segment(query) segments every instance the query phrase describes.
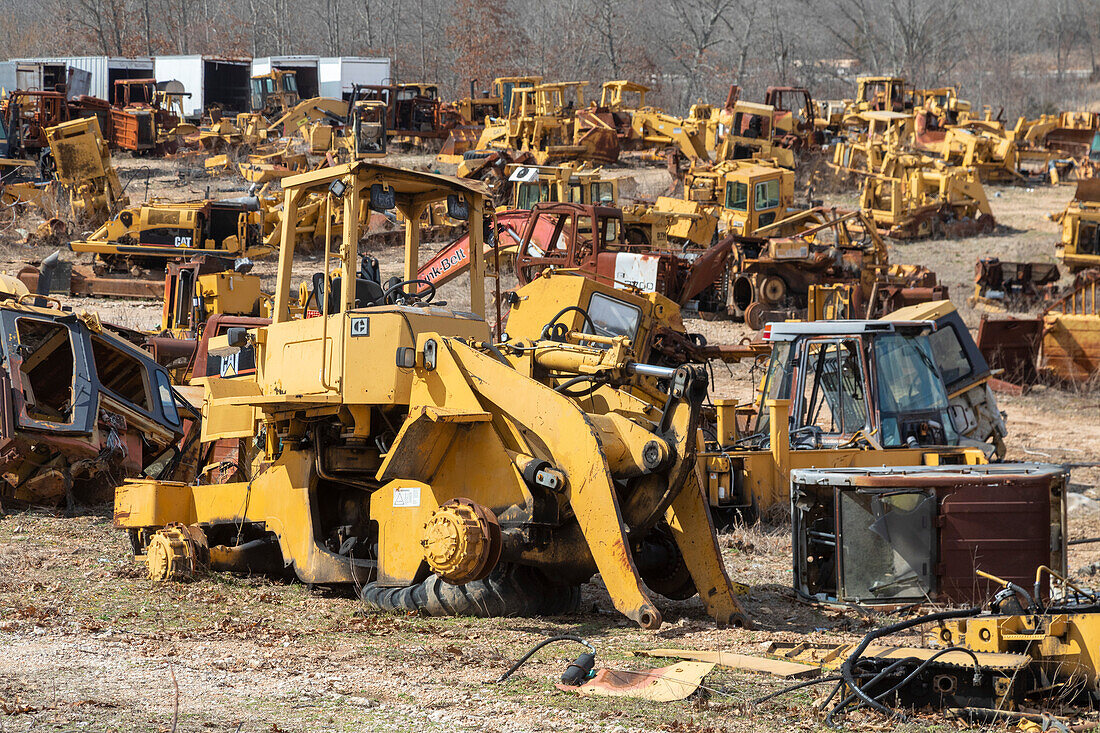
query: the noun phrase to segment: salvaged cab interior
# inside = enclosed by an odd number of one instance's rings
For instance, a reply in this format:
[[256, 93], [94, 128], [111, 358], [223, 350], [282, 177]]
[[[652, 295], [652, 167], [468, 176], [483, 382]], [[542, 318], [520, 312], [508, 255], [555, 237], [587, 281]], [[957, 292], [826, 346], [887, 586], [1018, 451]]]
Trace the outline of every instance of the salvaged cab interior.
[[925, 602], [979, 604], [997, 588], [975, 574], [980, 570], [1030, 589], [1039, 567], [1048, 567], [1064, 575], [1067, 567], [1065, 491], [1068, 485], [1068, 470], [1047, 464], [992, 464], [973, 466], [819, 469], [792, 470], [791, 493], [795, 588], [803, 599], [830, 603], [872, 605], [900, 605]]

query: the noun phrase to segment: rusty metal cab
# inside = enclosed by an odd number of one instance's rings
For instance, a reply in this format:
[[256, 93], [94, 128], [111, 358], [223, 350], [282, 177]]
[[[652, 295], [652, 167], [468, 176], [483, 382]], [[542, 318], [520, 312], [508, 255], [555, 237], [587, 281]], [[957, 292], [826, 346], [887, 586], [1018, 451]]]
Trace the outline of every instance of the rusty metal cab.
[[1046, 464], [1018, 463], [963, 466], [798, 469], [791, 472], [791, 502], [794, 560], [794, 588], [801, 598], [814, 601], [868, 605], [902, 605], [912, 603], [980, 603], [997, 590], [995, 584], [976, 576], [978, 570], [1030, 588], [1038, 567], [1049, 567], [1064, 575], [1067, 564], [1065, 493], [1069, 484], [1066, 468]]
[[634, 244], [623, 240], [623, 211], [614, 207], [567, 203], [537, 203], [529, 214], [515, 259], [515, 269], [520, 285], [526, 285], [548, 269], [571, 270], [615, 286], [659, 293], [681, 304], [698, 295], [724, 276], [726, 262], [732, 250], [732, 238], [726, 238], [705, 250], [690, 252], [660, 251], [645, 243]]
[[126, 477], [188, 478], [178, 444], [197, 417], [174, 390], [168, 372], [131, 344], [101, 326], [95, 316], [81, 316], [51, 308], [9, 303], [0, 308], [0, 330], [6, 369], [0, 372], [0, 470], [5, 478], [0, 485], [0, 500], [52, 504], [69, 501], [92, 502], [110, 499], [112, 489]]

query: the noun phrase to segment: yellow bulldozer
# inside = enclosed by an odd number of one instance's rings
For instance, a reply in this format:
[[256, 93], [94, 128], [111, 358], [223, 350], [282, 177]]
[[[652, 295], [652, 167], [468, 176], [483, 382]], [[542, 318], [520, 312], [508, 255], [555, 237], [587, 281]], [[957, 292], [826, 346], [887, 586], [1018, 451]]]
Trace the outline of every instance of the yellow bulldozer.
[[[711, 206], [719, 218], [719, 233], [730, 231], [746, 236], [755, 236], [759, 230], [782, 221], [797, 211], [794, 202], [794, 173], [787, 168], [777, 165], [772, 161], [748, 159], [744, 160], [729, 160], [710, 166], [693, 167], [685, 178], [683, 199]], [[773, 231], [772, 236], [784, 234], [780, 231]]]
[[530, 153], [539, 165], [570, 160], [583, 160], [602, 163], [614, 163], [619, 157], [619, 144], [614, 130], [603, 126], [581, 130], [577, 128], [575, 113], [584, 107], [583, 88], [588, 82], [557, 82], [512, 88], [512, 97], [506, 116], [498, 119], [489, 119], [477, 145], [478, 150], [504, 150]]
[[450, 131], [437, 156], [437, 161], [456, 165], [462, 162], [464, 154], [476, 146], [489, 120], [503, 118], [509, 113], [513, 97], [512, 90], [518, 88], [533, 87], [543, 82], [543, 76], [520, 76], [516, 77], [500, 77], [493, 79], [488, 90], [479, 95], [475, 93], [476, 80], [470, 83], [470, 96], [444, 106], [444, 112], [458, 123]]
[[297, 105], [301, 100], [298, 90], [296, 72], [288, 70], [273, 69], [264, 74], [252, 76], [250, 80], [250, 104], [251, 112], [260, 114], [266, 117], [273, 118], [280, 116]]
[[1064, 210], [1051, 216], [1053, 220], [1061, 225], [1062, 231], [1060, 242], [1056, 246], [1056, 257], [1060, 260], [1074, 273], [1091, 268], [1100, 267], [1100, 179], [1085, 179], [1078, 182], [1074, 197]]
[[[253, 437], [262, 448], [243, 481], [213, 485], [134, 480], [116, 491], [115, 526], [128, 531], [154, 577], [173, 578], [204, 564], [215, 570], [283, 572], [311, 584], [359, 586], [367, 606], [437, 615], [557, 614], [577, 608], [580, 584], [599, 572], [616, 608], [644, 628], [659, 628], [663, 618], [650, 592], [677, 599], [698, 594], [708, 614], [719, 623], [747, 623], [725, 572], [695, 467], [699, 420], [708, 387], [703, 369], [658, 367], [636, 361], [626, 338], [591, 334], [577, 341], [540, 340], [495, 345], [485, 319], [481, 227], [472, 225], [469, 287], [458, 307], [444, 308], [427, 282], [417, 279], [421, 213], [434, 202], [446, 202], [451, 217], [480, 223], [487, 204], [484, 186], [461, 179], [356, 162], [284, 179], [283, 229], [271, 325], [230, 331], [209, 345], [225, 366], [205, 383], [203, 441]], [[292, 311], [296, 206], [312, 193], [345, 210], [337, 249], [330, 229], [315, 288], [320, 314], [296, 319]], [[385, 284], [357, 275], [360, 201], [381, 212], [399, 211], [405, 223], [404, 277]], [[247, 351], [255, 367], [239, 375], [235, 368]], [[335, 252], [342, 277], [331, 277]]]
[[914, 154], [887, 152], [876, 172], [864, 175], [861, 187], [860, 207], [889, 236], [902, 239], [930, 237], [962, 237], [991, 232], [996, 224], [993, 213], [976, 169], [950, 165], [941, 161]]

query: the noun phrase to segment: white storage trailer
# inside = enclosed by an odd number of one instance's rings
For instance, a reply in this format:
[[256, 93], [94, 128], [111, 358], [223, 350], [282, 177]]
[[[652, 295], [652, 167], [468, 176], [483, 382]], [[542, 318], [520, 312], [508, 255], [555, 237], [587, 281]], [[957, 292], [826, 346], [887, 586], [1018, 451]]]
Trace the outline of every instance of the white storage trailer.
[[70, 57], [48, 57], [18, 58], [11, 61], [16, 67], [15, 85], [19, 88], [30, 90], [53, 90], [56, 84], [64, 83], [69, 84], [69, 97], [85, 94], [110, 101], [115, 80], [152, 78], [154, 66], [153, 59], [148, 57], [131, 58], [107, 56], [74, 56]]
[[372, 57], [321, 57], [319, 63], [320, 96], [337, 99], [349, 99], [355, 85], [383, 85], [392, 83], [390, 68], [391, 64], [390, 58]]
[[308, 99], [320, 96], [319, 75], [319, 56], [293, 55], [291, 56], [279, 56], [256, 58], [252, 60], [251, 76], [257, 76], [269, 73], [273, 70], [294, 71], [299, 95], [303, 99]]
[[249, 95], [251, 71], [250, 59], [198, 55], [156, 56], [154, 73], [156, 82], [179, 81], [190, 96], [182, 99], [184, 115], [190, 120], [200, 119], [207, 108], [217, 105], [228, 115], [249, 111]]

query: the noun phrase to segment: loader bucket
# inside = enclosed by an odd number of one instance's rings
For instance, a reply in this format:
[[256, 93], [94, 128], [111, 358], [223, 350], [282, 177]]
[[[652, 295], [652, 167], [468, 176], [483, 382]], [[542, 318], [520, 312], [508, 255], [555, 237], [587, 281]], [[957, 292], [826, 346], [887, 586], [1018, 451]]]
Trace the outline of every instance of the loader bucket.
[[453, 128], [445, 140], [437, 157], [437, 161], [447, 163], [459, 164], [464, 153], [473, 149], [480, 138], [483, 128], [470, 126]]

